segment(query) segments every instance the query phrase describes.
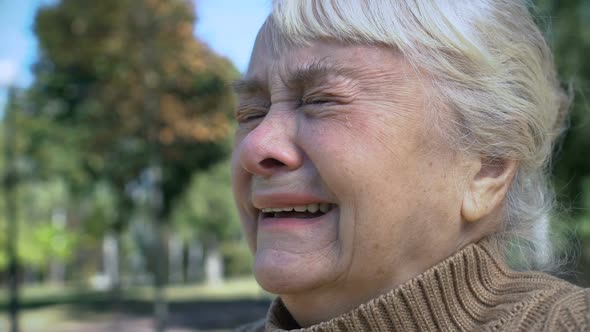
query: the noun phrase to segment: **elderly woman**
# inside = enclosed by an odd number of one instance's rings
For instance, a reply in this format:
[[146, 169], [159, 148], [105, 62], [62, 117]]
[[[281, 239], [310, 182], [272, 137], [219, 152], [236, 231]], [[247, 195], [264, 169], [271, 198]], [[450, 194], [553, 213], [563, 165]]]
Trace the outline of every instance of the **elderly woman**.
[[259, 33], [245, 78], [235, 84], [238, 96], [236, 145], [232, 160], [234, 192], [246, 237], [255, 257], [254, 276], [264, 289], [278, 295], [264, 321], [245, 327], [244, 331], [276, 331], [300, 329], [304, 331], [547, 330], [590, 330], [589, 292], [541, 272], [516, 272], [515, 266], [539, 269], [550, 264], [549, 225], [551, 193], [547, 185], [547, 168], [553, 145], [562, 128], [568, 101], [557, 79], [550, 51], [523, 0], [279, 0]]

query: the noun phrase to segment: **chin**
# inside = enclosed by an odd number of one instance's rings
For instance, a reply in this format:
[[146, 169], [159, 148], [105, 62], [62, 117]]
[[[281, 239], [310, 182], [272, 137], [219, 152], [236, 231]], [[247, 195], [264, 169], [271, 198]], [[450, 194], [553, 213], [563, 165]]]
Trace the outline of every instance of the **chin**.
[[330, 268], [333, 265], [322, 262], [314, 261], [313, 263], [307, 262], [303, 259], [299, 259], [290, 254], [283, 254], [275, 252], [262, 252], [256, 254], [254, 266], [254, 275], [259, 285], [265, 290], [271, 293], [279, 295], [303, 293], [317, 288], [329, 282], [330, 276], [333, 272]]

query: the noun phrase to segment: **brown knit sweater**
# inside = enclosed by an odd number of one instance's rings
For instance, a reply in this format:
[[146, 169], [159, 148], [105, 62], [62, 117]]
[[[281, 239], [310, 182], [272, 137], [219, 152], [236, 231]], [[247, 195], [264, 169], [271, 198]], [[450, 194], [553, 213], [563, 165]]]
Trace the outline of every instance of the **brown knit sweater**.
[[469, 245], [450, 257], [397, 288], [341, 316], [307, 328], [301, 329], [278, 297], [272, 304], [266, 318], [262, 321], [245, 326], [237, 331], [245, 332], [298, 330], [303, 331], [400, 331], [590, 331], [590, 291], [573, 285], [546, 274], [534, 272], [516, 272], [507, 267], [489, 240], [483, 240], [478, 243]]

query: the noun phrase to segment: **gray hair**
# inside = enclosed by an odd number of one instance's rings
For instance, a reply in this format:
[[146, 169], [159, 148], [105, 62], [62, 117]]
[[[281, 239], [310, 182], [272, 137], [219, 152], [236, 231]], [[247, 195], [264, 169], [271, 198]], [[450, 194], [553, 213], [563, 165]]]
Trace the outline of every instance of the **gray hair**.
[[549, 224], [554, 205], [553, 192], [548, 182], [551, 154], [556, 140], [564, 130], [569, 98], [560, 86], [551, 53], [524, 0], [328, 0], [274, 0], [270, 23], [281, 34], [281, 39], [297, 45], [306, 45], [315, 40], [327, 39], [350, 43], [383, 45], [400, 51], [415, 68], [428, 75], [436, 87], [436, 96], [441, 102], [432, 104], [452, 111], [454, 118], [443, 130], [448, 138], [460, 149], [487, 157], [491, 160], [517, 160], [519, 164], [516, 174], [505, 199], [503, 231], [495, 235], [498, 245], [508, 254], [518, 249], [517, 260], [521, 267], [547, 270], [553, 263]]

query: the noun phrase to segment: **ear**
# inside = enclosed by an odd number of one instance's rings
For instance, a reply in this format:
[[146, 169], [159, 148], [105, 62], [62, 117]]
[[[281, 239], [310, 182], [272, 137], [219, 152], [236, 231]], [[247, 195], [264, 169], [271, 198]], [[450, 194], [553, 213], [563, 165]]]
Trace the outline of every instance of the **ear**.
[[482, 157], [475, 161], [473, 174], [468, 180], [468, 184], [465, 191], [461, 210], [462, 217], [469, 222], [475, 222], [489, 215], [497, 209], [502, 203], [506, 195], [508, 189], [516, 172], [518, 165], [517, 161], [507, 159], [503, 160]]

